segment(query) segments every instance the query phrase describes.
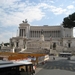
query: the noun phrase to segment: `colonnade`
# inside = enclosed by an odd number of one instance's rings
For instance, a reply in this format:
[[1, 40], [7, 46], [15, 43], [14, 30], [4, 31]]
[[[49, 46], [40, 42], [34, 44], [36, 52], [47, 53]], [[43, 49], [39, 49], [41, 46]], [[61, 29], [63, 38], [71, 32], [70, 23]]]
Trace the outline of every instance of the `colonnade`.
[[19, 29], [19, 36], [26, 36], [26, 29]]
[[[48, 37], [47, 38], [51, 36], [52, 37], [57, 38], [55, 37], [60, 37], [61, 34], [59, 30], [55, 31], [43, 31], [43, 33], [44, 37]], [[41, 33], [41, 31], [30, 31], [30, 37], [40, 37]]]
[[[49, 37], [58, 38], [61, 36], [61, 31], [60, 30], [56, 30], [52, 31], [48, 30], [49, 31], [43, 31], [43, 33], [44, 37], [49, 38]], [[27, 35], [29, 35], [30, 38], [39, 38], [41, 34], [41, 30], [31, 30]], [[19, 36], [26, 36], [26, 30], [27, 29], [21, 28], [23, 29], [19, 29]]]

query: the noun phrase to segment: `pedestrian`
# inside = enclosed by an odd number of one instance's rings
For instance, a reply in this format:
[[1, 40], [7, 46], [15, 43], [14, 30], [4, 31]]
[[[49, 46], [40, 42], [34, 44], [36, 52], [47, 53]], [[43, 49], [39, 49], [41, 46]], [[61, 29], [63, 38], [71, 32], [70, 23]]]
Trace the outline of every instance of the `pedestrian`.
[[53, 57], [53, 60], [55, 60], [55, 57]]
[[37, 66], [33, 65], [33, 75], [35, 75], [35, 71], [36, 67]]

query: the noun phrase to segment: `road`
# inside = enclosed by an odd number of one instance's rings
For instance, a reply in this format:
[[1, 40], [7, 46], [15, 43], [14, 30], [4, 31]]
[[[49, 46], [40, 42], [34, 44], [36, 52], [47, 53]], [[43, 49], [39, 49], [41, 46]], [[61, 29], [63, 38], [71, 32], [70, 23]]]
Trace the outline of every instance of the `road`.
[[46, 63], [43, 65], [39, 65], [36, 70], [36, 74], [34, 75], [75, 75], [75, 56], [73, 56], [72, 55], [71, 60], [67, 60], [67, 58], [59, 57], [55, 57], [55, 60], [51, 59], [54, 57], [50, 56], [50, 60]]

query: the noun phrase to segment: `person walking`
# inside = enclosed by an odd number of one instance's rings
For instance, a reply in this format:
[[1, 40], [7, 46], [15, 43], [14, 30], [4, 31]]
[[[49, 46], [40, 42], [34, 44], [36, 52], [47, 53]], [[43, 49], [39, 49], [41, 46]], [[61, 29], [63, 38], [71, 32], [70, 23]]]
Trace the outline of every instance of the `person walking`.
[[35, 75], [35, 71], [36, 67], [37, 66], [33, 65], [33, 75]]
[[53, 60], [55, 60], [55, 57], [53, 57]]

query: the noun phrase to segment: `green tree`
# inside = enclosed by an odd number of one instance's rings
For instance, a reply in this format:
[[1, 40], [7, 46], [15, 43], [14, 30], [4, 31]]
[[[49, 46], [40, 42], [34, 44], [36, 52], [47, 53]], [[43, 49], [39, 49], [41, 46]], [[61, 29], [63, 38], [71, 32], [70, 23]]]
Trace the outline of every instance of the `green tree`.
[[75, 11], [73, 14], [69, 15], [69, 16], [64, 18], [63, 21], [62, 25], [63, 25], [64, 28], [71, 28], [75, 27]]
[[5, 46], [9, 45], [9, 43], [4, 43], [4, 47]]

